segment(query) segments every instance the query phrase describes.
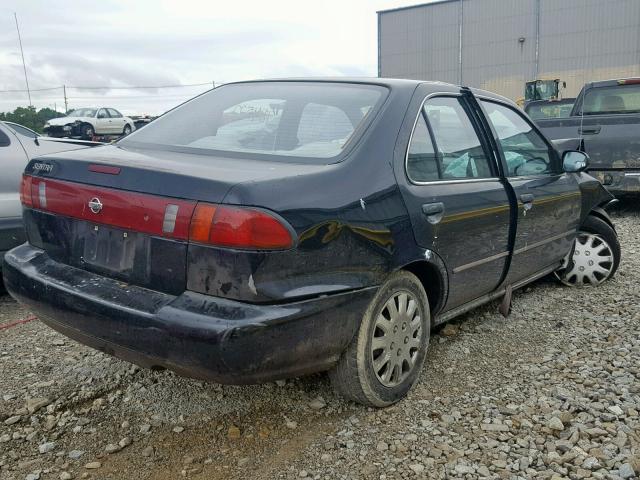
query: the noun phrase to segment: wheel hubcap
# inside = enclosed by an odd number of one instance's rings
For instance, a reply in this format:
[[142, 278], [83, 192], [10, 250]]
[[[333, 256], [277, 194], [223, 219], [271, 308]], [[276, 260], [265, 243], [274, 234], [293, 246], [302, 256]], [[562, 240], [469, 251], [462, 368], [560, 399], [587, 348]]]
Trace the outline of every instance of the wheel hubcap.
[[594, 285], [598, 285], [603, 282], [610, 276], [613, 266], [613, 254], [611, 249], [607, 242], [599, 235], [581, 232], [576, 239], [574, 252], [572, 257], [568, 263], [568, 267], [556, 274], [561, 281], [566, 284], [572, 286], [579, 286], [587, 284]]
[[422, 324], [417, 300], [411, 293], [403, 291], [395, 294], [387, 301], [377, 316], [371, 344], [371, 351], [373, 366], [376, 376], [381, 383], [388, 387], [393, 387], [402, 383], [412, 370], [421, 347], [422, 334]]

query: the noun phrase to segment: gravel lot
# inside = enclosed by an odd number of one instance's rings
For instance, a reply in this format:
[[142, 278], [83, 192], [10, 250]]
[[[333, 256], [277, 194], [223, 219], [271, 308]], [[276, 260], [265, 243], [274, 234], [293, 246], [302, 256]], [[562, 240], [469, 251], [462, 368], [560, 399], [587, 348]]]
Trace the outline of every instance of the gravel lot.
[[420, 381], [407, 400], [385, 410], [371, 410], [344, 401], [333, 394], [325, 374], [262, 386], [234, 387], [203, 383], [164, 372], [145, 371], [74, 343], [35, 320], [9, 326], [31, 315], [5, 295], [0, 297], [0, 479], [150, 479], [307, 478], [324, 479], [475, 478], [525, 479], [636, 478], [640, 468], [640, 211], [638, 200], [623, 203], [614, 214], [623, 250], [623, 260], [617, 277], [600, 288], [568, 289], [546, 279], [514, 294], [513, 313], [507, 320], [499, 316], [496, 303], [471, 312], [433, 335], [426, 366]]

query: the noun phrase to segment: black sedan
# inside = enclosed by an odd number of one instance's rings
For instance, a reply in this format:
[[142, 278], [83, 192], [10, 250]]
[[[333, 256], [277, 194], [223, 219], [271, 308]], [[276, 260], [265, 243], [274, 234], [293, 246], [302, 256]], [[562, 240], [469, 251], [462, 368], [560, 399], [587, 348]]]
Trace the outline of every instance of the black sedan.
[[613, 199], [596, 180], [583, 172], [588, 158], [578, 151], [558, 152], [514, 103], [491, 93], [439, 83], [382, 79], [329, 79], [245, 82], [219, 87], [186, 103], [114, 145], [38, 158], [28, 164], [22, 181], [21, 194], [28, 242], [7, 253], [3, 270], [7, 290], [53, 328], [87, 345], [147, 367], [171, 369], [183, 374], [225, 383], [252, 383], [328, 370], [337, 391], [365, 405], [384, 406], [400, 400], [415, 383], [425, 360], [431, 328], [481, 304], [501, 298], [506, 311], [513, 290], [551, 273], [568, 285], [599, 284], [616, 273], [621, 252], [613, 224], [603, 208]]

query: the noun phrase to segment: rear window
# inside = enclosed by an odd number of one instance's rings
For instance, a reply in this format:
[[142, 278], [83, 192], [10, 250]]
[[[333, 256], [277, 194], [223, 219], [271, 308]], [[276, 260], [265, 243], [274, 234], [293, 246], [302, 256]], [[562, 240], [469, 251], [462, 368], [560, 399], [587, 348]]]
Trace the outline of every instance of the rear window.
[[640, 85], [619, 85], [621, 86], [598, 87], [587, 90], [584, 99], [584, 115], [603, 114], [613, 114], [636, 113], [640, 113]]
[[573, 110], [574, 101], [555, 101], [551, 102], [530, 104], [525, 107], [525, 111], [531, 119], [535, 120], [555, 118], [567, 118], [571, 116], [572, 108]]
[[369, 123], [386, 96], [387, 89], [382, 86], [323, 82], [250, 82], [219, 87], [180, 106], [120, 142], [124, 146], [163, 149], [200, 154], [219, 154], [234, 157], [290, 161], [304, 159], [324, 163], [339, 156]]

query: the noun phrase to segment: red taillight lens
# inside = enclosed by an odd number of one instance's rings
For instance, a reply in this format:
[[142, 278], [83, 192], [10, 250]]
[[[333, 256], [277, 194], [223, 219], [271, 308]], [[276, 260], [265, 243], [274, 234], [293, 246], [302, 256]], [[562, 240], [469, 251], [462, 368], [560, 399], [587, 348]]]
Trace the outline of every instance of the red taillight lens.
[[33, 207], [32, 188], [33, 177], [27, 175], [23, 175], [22, 177], [20, 189], [20, 199], [22, 204], [27, 207]]
[[215, 205], [199, 203], [196, 207], [192, 218], [190, 230], [190, 241], [241, 249], [285, 249], [293, 246], [293, 238], [288, 228], [276, 217], [266, 212], [252, 208]]

